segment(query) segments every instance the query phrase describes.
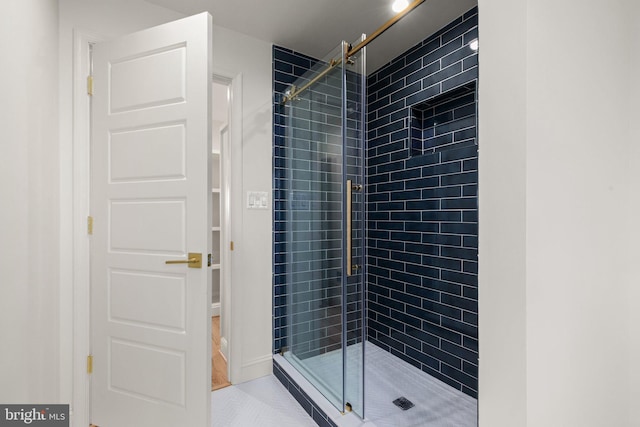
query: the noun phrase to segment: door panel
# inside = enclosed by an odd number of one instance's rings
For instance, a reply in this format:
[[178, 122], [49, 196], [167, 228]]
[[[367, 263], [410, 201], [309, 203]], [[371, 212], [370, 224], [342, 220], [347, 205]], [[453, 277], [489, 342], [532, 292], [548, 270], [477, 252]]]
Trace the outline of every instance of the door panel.
[[[110, 339], [108, 353], [111, 360], [110, 365], [112, 369], [109, 378], [109, 388], [114, 391], [153, 403], [161, 404], [166, 403], [184, 408], [186, 401], [185, 391], [186, 387], [186, 363], [185, 352], [168, 350], [157, 346], [141, 345], [137, 342], [128, 341], [117, 339]], [[154, 377], [154, 381], [147, 380]], [[163, 372], [158, 376], [158, 372]]]
[[[129, 182], [155, 180], [177, 180], [186, 178], [186, 126], [182, 123], [167, 126], [151, 127], [112, 133], [109, 143], [110, 182]], [[137, 158], [146, 158], [144, 163], [129, 161]]]
[[[111, 270], [108, 281], [109, 309], [109, 321], [135, 324], [144, 327], [162, 328], [172, 332], [186, 333], [186, 315], [187, 311], [186, 302], [186, 278], [182, 275], [152, 274], [141, 272]], [[165, 297], [152, 299], [147, 296], [157, 293]]]
[[186, 264], [165, 264], [169, 260], [186, 260], [189, 252], [202, 253], [204, 260], [211, 251], [211, 193], [209, 175], [211, 144], [210, 104], [211, 82], [211, 16], [201, 14], [96, 45], [93, 50], [94, 94], [92, 101], [91, 210], [95, 225], [91, 245], [91, 342], [94, 359], [91, 392], [91, 422], [101, 427], [152, 426], [156, 427], [205, 426], [209, 424], [211, 367], [210, 272], [205, 263], [202, 268], [191, 268]]
[[[114, 113], [130, 111], [144, 108], [185, 102], [186, 98], [186, 52], [187, 48], [182, 42], [179, 46], [161, 47], [159, 52], [154, 50], [134, 54], [134, 57], [125, 58], [111, 62], [108, 76], [110, 85], [109, 98], [110, 112]], [[148, 74], [150, 70], [154, 70], [152, 74]]]

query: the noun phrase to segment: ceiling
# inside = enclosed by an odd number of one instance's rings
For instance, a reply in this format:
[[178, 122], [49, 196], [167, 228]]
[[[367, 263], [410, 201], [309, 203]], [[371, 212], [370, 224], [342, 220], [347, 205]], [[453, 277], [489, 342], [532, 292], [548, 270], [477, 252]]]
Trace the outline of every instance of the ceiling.
[[[393, 0], [185, 0], [145, 0], [151, 3], [189, 15], [207, 11], [212, 13], [214, 24], [321, 59], [343, 40], [354, 41], [362, 34], [371, 34], [394, 15], [390, 6]], [[478, 0], [427, 0], [367, 47], [367, 70], [371, 73], [476, 5]]]

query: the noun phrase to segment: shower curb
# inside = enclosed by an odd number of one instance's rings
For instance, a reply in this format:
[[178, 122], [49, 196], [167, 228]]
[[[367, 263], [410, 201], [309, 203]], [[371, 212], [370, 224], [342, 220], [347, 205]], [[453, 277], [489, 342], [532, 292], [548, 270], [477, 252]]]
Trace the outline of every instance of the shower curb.
[[281, 366], [278, 359], [283, 357], [280, 355], [274, 355], [273, 360], [273, 374], [283, 385], [292, 396], [297, 400], [300, 405], [318, 425], [320, 427], [338, 427], [336, 423], [332, 421], [325, 411], [319, 408], [315, 401], [309, 397], [309, 396], [299, 385]]

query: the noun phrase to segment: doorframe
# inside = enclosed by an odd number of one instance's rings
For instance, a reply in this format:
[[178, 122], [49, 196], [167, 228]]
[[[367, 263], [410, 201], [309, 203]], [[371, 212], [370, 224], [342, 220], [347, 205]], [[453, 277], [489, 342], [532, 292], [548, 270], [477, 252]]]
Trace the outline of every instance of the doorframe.
[[[226, 123], [219, 131], [219, 150], [220, 158], [219, 162], [220, 180], [220, 239], [221, 250], [220, 289], [220, 297], [218, 315], [220, 319], [220, 345], [219, 351], [226, 362], [227, 367], [226, 378], [230, 380], [231, 364], [229, 353], [230, 339], [229, 335], [231, 331], [230, 318], [231, 309], [230, 304], [230, 286], [232, 275], [230, 263], [231, 255], [229, 244], [231, 240], [231, 229], [229, 225], [233, 223], [231, 219], [231, 192], [227, 195], [227, 182], [231, 183], [231, 173], [224, 166], [227, 162], [227, 157], [232, 159], [231, 149], [231, 133], [233, 116], [233, 107], [234, 101], [232, 96], [233, 86], [233, 79], [213, 73], [213, 83], [227, 87], [227, 96]], [[226, 149], [222, 135], [226, 131], [228, 143]]]
[[[73, 319], [72, 330], [61, 334], [61, 341], [70, 338], [73, 343], [70, 355], [72, 359], [71, 378], [61, 375], [61, 388], [72, 389], [71, 422], [74, 426], [89, 425], [91, 416], [90, 399], [91, 376], [86, 371], [87, 356], [91, 354], [90, 325], [90, 240], [87, 230], [87, 219], [90, 214], [90, 138], [91, 128], [90, 97], [87, 93], [87, 78], [91, 70], [90, 45], [103, 41], [105, 37], [85, 30], [73, 29], [72, 78], [73, 93], [72, 160], [73, 188], [72, 192], [73, 252], [70, 259], [60, 259], [62, 263], [71, 261], [73, 273], [71, 284], [73, 301], [67, 304], [73, 308]], [[236, 74], [217, 68], [214, 63], [212, 78], [228, 80], [231, 91], [229, 127], [232, 156], [232, 179], [231, 211], [235, 214], [230, 237], [235, 242], [242, 241], [242, 119], [243, 82], [242, 73]], [[231, 288], [229, 360], [229, 381], [240, 379], [241, 367], [241, 351], [239, 310], [233, 308], [233, 302], [240, 303], [237, 286]], [[235, 280], [239, 279], [241, 270], [237, 260], [232, 258], [229, 267]]]
[[87, 230], [87, 219], [90, 214], [90, 158], [91, 106], [90, 97], [87, 92], [87, 78], [91, 71], [91, 45], [104, 40], [104, 37], [82, 30], [73, 30], [73, 75], [72, 79], [73, 97], [73, 158], [72, 162], [73, 178], [73, 301], [73, 340], [72, 373], [73, 390], [71, 418], [74, 425], [90, 425], [90, 394], [91, 378], [86, 369], [87, 356], [91, 354], [90, 325], [90, 240]]
[[[242, 241], [243, 207], [242, 202], [243, 152], [242, 148], [243, 136], [243, 74], [230, 72], [218, 67], [214, 62], [212, 80], [228, 85], [230, 91], [228, 127], [231, 162], [231, 170], [229, 176], [231, 182], [230, 203], [230, 210], [232, 217], [230, 230], [222, 230], [236, 245]], [[242, 270], [237, 256], [233, 256], [233, 252], [226, 244], [222, 251], [223, 257], [227, 262], [223, 267], [223, 274], [226, 268], [236, 286], [228, 286], [230, 297], [230, 306], [225, 310], [228, 311], [226, 319], [229, 324], [229, 338], [226, 343], [227, 349], [227, 371], [228, 379], [233, 385], [240, 380], [242, 371], [241, 360], [242, 345], [241, 343], [240, 288], [239, 284]], [[221, 315], [224, 316], [225, 307], [221, 307]]]

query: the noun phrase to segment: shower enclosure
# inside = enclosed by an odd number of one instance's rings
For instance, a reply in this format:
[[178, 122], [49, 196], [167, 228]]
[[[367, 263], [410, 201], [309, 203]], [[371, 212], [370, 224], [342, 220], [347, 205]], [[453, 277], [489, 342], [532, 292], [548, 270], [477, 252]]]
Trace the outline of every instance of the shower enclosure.
[[[350, 47], [345, 42], [321, 61], [283, 47], [274, 46], [274, 354], [274, 374], [320, 425], [353, 425], [355, 414], [376, 425], [477, 426], [478, 360], [478, 143], [477, 139], [478, 11], [473, 7], [367, 76], [362, 48], [372, 37]], [[353, 416], [341, 416], [351, 409]]]
[[288, 176], [283, 177], [286, 184], [286, 218], [282, 218], [286, 233], [287, 296], [286, 307], [287, 339], [286, 348], [281, 349], [284, 357], [340, 411], [352, 411], [364, 418], [364, 348], [365, 336], [364, 305], [365, 255], [364, 132], [366, 96], [365, 49], [360, 50], [355, 56], [346, 57], [351, 44], [344, 42], [297, 81], [286, 92], [287, 98], [281, 107], [284, 111], [286, 135], [283, 155]]

